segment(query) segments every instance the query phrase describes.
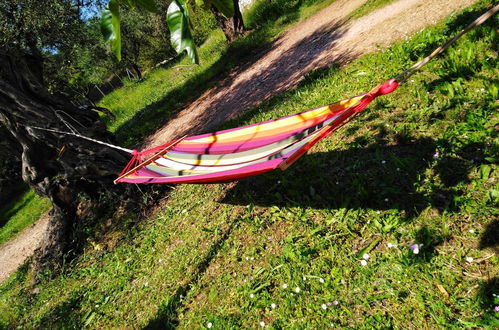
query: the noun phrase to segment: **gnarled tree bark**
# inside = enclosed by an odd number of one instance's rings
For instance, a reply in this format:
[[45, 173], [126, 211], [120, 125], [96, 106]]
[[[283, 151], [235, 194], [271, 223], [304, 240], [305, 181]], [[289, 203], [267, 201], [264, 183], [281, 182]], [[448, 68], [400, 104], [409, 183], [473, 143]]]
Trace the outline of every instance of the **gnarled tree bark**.
[[43, 84], [41, 65], [41, 59], [28, 55], [15, 56], [0, 53], [0, 121], [22, 146], [22, 176], [24, 181], [40, 195], [49, 199], [53, 205], [47, 235], [35, 256], [35, 265], [40, 269], [55, 261], [60, 261], [70, 247], [72, 228], [81, 218], [78, 209], [82, 196], [98, 205], [102, 205], [101, 197], [103, 192], [114, 194], [123, 194], [124, 186], [113, 186], [112, 181], [127, 161], [127, 157], [125, 153], [89, 141], [36, 129], [35, 127], [49, 128], [61, 131], [75, 130], [80, 134], [100, 140], [113, 143], [113, 135], [107, 131], [96, 112], [76, 108], [68, 100], [49, 94]]

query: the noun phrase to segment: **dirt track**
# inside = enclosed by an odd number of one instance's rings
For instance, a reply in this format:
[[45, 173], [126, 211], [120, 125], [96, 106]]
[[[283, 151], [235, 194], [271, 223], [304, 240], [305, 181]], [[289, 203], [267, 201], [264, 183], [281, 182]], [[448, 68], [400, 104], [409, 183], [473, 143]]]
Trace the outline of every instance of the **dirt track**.
[[16, 237], [12, 240], [0, 246], [0, 282], [4, 281], [14, 271], [30, 256], [33, 255], [34, 251], [38, 246], [47, 228], [49, 218], [47, 213], [44, 213], [36, 223], [25, 229]]
[[250, 107], [256, 106], [264, 100], [296, 86], [307, 73], [333, 63], [349, 61], [363, 54], [387, 45], [438, 21], [453, 12], [474, 4], [474, 0], [400, 0], [352, 22], [347, 21], [348, 14], [367, 0], [338, 0], [315, 15], [291, 28], [272, 44], [270, 50], [258, 55], [247, 65], [232, 72], [214, 87], [206, 91], [203, 95], [180, 112], [164, 126], [146, 140], [146, 148], [158, 145], [187, 134], [191, 135], [211, 131], [228, 119], [239, 116]]
[[[248, 65], [232, 72], [215, 86], [207, 91], [198, 99], [190, 104], [162, 128], [148, 138], [146, 142], [147, 146], [154, 146], [184, 135], [205, 132], [215, 128], [228, 119], [239, 116], [248, 108], [258, 105], [264, 100], [296, 86], [307, 73], [335, 62], [345, 62], [389, 44], [434, 23], [453, 12], [473, 4], [474, 0], [401, 0], [352, 22], [347, 21], [348, 14], [367, 0], [338, 0], [315, 15], [291, 28], [274, 42], [269, 50], [258, 54]], [[12, 241], [0, 246], [0, 282], [5, 279], [34, 252], [43, 236], [47, 223], [47, 217], [42, 217], [36, 224], [25, 230]]]

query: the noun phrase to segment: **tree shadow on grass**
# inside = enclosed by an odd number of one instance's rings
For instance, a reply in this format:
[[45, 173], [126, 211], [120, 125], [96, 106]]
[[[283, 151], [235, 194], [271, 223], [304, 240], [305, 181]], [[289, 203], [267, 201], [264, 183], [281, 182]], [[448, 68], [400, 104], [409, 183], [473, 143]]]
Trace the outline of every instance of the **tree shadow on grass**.
[[[484, 312], [482, 316], [480, 321], [477, 322], [477, 325], [486, 327], [487, 328], [497, 326], [497, 319], [494, 314], [497, 314], [494, 309], [498, 304], [499, 299], [493, 295], [499, 296], [499, 277], [495, 276], [481, 283], [480, 284], [480, 288], [476, 298], [479, 302], [481, 307]], [[495, 321], [493, 324], [493, 319]]]
[[[420, 138], [407, 143], [392, 145], [377, 144], [364, 147], [353, 147], [346, 150], [314, 153], [303, 157], [293, 166], [285, 172], [278, 171], [240, 181], [224, 198], [221, 202], [238, 205], [253, 204], [263, 206], [309, 207], [323, 209], [336, 209], [340, 208], [381, 210], [396, 209], [402, 211], [406, 219], [410, 220], [429, 206], [442, 210], [452, 208], [453, 197], [458, 193], [452, 189], [455, 184], [468, 181], [468, 170], [455, 172], [452, 179], [443, 180], [444, 185], [425, 193], [418, 191], [418, 187], [425, 179], [426, 171], [433, 160], [436, 144], [432, 138]], [[463, 167], [458, 158], [447, 158], [445, 167], [434, 166], [438, 175], [445, 177], [448, 167]]]
[[488, 225], [484, 233], [482, 234], [479, 246], [480, 250], [481, 249], [491, 248], [497, 254], [499, 254], [499, 220], [495, 220], [488, 224]]
[[449, 235], [448, 237], [444, 236], [438, 233], [438, 231], [427, 227], [428, 226], [424, 226], [416, 232], [415, 241], [421, 245], [419, 248], [419, 253], [408, 252], [409, 258], [409, 262], [412, 264], [420, 264], [429, 262], [438, 255], [437, 247], [441, 245], [450, 239]]
[[23, 194], [28, 191], [28, 187], [23, 185], [19, 190], [18, 194], [14, 196], [6, 203], [4, 207], [0, 208], [0, 228], [7, 224], [11, 217], [15, 215], [19, 211], [32, 201], [35, 197], [35, 194], [27, 198], [21, 203], [18, 205], [14, 206], [18, 201], [18, 199], [23, 197]]

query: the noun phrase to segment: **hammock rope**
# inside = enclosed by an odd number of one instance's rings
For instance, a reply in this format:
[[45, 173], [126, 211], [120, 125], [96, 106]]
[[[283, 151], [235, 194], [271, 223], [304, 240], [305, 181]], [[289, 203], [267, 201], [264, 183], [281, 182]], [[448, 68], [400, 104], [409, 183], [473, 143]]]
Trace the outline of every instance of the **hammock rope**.
[[445, 50], [462, 36], [471, 30], [485, 22], [499, 11], [499, 4], [497, 4], [479, 17], [458, 34], [437, 48], [429, 55], [395, 77], [394, 79], [401, 83], [405, 81], [418, 70], [430, 61], [431, 59], [445, 51]]
[[[74, 132], [64, 132], [53, 129], [31, 126], [31, 128], [77, 137], [132, 154], [132, 158], [114, 182], [145, 183], [202, 183], [231, 181], [277, 169], [285, 170], [319, 141], [325, 138], [354, 118], [368, 106], [376, 97], [390, 93], [435, 57], [443, 52], [466, 33], [483, 23], [499, 11], [499, 4], [494, 6], [470, 24], [462, 31], [437, 48], [429, 55], [393, 78], [365, 93], [333, 104], [286, 117], [251, 125], [197, 136], [184, 137], [153, 148], [141, 151], [128, 149], [81, 135]], [[153, 155], [143, 161], [143, 156]]]
[[133, 155], [136, 150], [129, 149], [99, 140], [93, 139], [83, 135], [71, 132], [66, 132], [48, 128], [44, 128], [35, 126], [26, 126], [29, 128], [56, 133], [59, 134], [72, 136], [76, 137], [102, 145], [129, 153]]

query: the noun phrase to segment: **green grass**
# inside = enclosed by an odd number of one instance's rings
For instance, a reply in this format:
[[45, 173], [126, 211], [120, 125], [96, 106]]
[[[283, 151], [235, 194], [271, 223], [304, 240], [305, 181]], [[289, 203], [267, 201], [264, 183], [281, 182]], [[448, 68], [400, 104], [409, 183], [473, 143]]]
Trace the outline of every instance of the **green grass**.
[[353, 20], [354, 19], [361, 17], [375, 10], [385, 6], [395, 1], [396, 0], [367, 0], [367, 1], [354, 11], [353, 11], [350, 16]]
[[[157, 327], [202, 328], [212, 323], [212, 329], [255, 328], [262, 322], [273, 328], [327, 328], [332, 326], [346, 328], [493, 328], [499, 325], [499, 314], [492, 311], [499, 302], [499, 289], [497, 248], [498, 208], [497, 158], [499, 147], [497, 132], [498, 110], [497, 20], [492, 20], [467, 35], [456, 45], [430, 63], [393, 93], [379, 99], [347, 126], [322, 142], [285, 172], [275, 172], [230, 184], [173, 186], [163, 205], [153, 216], [143, 219], [125, 216], [116, 219], [88, 242], [86, 250], [56, 274], [45, 274], [35, 295], [30, 287], [30, 274], [26, 266], [0, 286], [0, 325], [6, 328], [23, 327], [89, 328]], [[333, 66], [310, 74], [300, 86], [271, 100], [224, 126], [229, 127], [276, 118], [358, 94], [391, 77], [422, 57], [465, 26], [494, 2], [482, 0], [470, 9], [381, 52], [366, 55], [342, 67]], [[422, 244], [420, 254], [414, 254], [408, 246]], [[370, 254], [366, 267], [360, 262], [364, 253]]]
[[32, 190], [25, 192], [16, 200], [7, 204], [0, 209], [0, 245], [15, 237], [15, 235], [33, 223], [45, 212], [49, 210], [50, 204], [48, 201], [38, 196]]

